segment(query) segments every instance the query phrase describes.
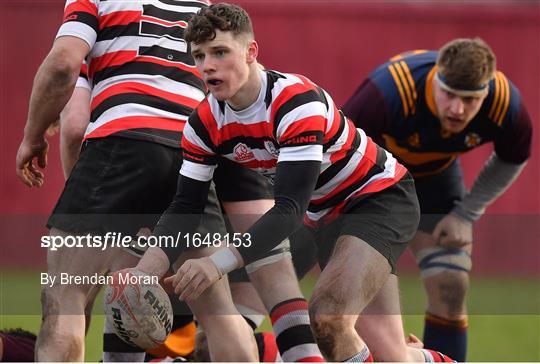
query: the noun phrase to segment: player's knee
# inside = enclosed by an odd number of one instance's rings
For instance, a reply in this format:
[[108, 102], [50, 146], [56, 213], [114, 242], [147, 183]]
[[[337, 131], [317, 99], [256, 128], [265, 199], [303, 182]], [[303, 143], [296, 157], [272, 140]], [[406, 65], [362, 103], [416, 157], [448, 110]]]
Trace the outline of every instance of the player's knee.
[[461, 272], [447, 272], [438, 276], [436, 283], [438, 297], [440, 302], [442, 302], [447, 308], [449, 316], [460, 315], [464, 307], [465, 298], [468, 290], [468, 274]]
[[56, 285], [53, 287], [46, 287], [42, 288], [41, 295], [42, 313], [44, 318], [53, 315], [85, 315], [85, 294], [79, 290], [76, 290], [77, 286]]
[[309, 314], [312, 330], [317, 343], [323, 355], [327, 358], [331, 358], [333, 357], [332, 353], [336, 345], [338, 338], [338, 334], [347, 331], [347, 322], [344, 317], [346, 316], [333, 314], [336, 308], [331, 306], [331, 299], [320, 295], [313, 297], [309, 305]]
[[60, 297], [57, 291], [48, 287], [46, 287], [41, 289], [41, 295], [42, 315], [45, 320], [48, 316], [61, 314], [59, 309], [60, 303]]

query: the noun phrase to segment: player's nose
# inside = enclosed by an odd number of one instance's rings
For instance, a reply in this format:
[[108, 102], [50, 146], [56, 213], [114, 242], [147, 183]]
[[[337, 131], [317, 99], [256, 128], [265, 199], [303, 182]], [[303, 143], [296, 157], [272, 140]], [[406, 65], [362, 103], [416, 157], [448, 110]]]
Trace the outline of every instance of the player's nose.
[[465, 106], [463, 101], [460, 97], [456, 97], [451, 101], [450, 106], [450, 111], [455, 115], [460, 115], [464, 113]]

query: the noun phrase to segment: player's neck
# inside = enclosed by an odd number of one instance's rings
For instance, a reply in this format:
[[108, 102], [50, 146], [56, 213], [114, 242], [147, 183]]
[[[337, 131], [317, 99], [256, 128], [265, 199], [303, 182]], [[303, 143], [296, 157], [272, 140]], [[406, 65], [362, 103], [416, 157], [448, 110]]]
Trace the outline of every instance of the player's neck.
[[229, 106], [234, 110], [238, 111], [246, 109], [250, 106], [257, 100], [261, 90], [262, 85], [257, 64], [250, 64], [250, 71], [246, 82], [239, 90], [234, 96], [226, 101]]

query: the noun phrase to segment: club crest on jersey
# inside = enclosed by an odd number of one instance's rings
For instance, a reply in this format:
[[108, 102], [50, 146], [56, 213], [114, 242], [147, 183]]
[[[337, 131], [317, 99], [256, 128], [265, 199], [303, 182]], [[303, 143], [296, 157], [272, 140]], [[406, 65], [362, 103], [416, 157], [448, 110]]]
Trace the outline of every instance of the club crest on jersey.
[[255, 158], [254, 153], [250, 150], [248, 146], [243, 143], [238, 143], [234, 148], [234, 159], [237, 161], [241, 162], [251, 160]]
[[481, 138], [477, 133], [471, 132], [472, 133], [468, 133], [465, 137], [465, 145], [470, 148], [477, 146], [481, 143], [482, 139]]
[[265, 140], [264, 143], [265, 149], [272, 155], [276, 157], [279, 156], [279, 149], [275, 146], [274, 142], [270, 140]]

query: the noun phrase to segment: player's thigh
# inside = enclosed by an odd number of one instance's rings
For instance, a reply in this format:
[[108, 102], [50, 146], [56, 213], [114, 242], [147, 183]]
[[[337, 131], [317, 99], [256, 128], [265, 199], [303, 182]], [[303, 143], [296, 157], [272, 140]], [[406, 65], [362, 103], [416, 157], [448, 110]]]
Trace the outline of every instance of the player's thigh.
[[342, 236], [338, 239], [332, 256], [322, 271], [314, 289], [310, 304], [316, 311], [316, 315], [359, 315], [386, 280], [391, 270], [388, 260], [369, 244], [355, 236]]
[[415, 185], [421, 212], [421, 216], [418, 228], [418, 230], [427, 233], [432, 233], [438, 222], [452, 210], [456, 202], [462, 199], [465, 192], [463, 173], [460, 165], [459, 160], [455, 160], [448, 168], [441, 172], [433, 175], [415, 178]]
[[394, 185], [376, 193], [366, 196], [362, 196], [351, 203], [349, 209], [329, 225], [317, 232], [317, 240], [319, 256], [319, 262], [322, 268], [332, 255], [336, 237], [346, 235], [355, 237], [374, 248], [377, 252], [387, 260], [391, 267], [391, 272], [396, 274], [396, 262], [406, 248], [409, 241], [413, 236], [417, 229], [419, 217], [419, 209], [414, 187], [414, 182], [411, 176], [408, 174]]
[[122, 252], [120, 248], [103, 249], [90, 247], [83, 245], [77, 247], [71, 246], [71, 242], [79, 241], [84, 242], [87, 237], [74, 235], [53, 228], [50, 233], [51, 237], [62, 238], [70, 245], [54, 250], [50, 248], [47, 253], [47, 272], [50, 283], [42, 285], [43, 301], [46, 314], [83, 314], [84, 306], [92, 300], [100, 286], [100, 282], [106, 274], [112, 264]]
[[[344, 303], [335, 301], [347, 311], [359, 314], [367, 305], [387, 280], [390, 272], [395, 273], [397, 260], [416, 230], [419, 217], [419, 209], [412, 177], [408, 174], [394, 185], [384, 190], [359, 200], [344, 214], [323, 230], [319, 231], [318, 240], [321, 264], [324, 268], [315, 289], [314, 297], [320, 291], [334, 292], [334, 296], [326, 294], [321, 296], [326, 300], [337, 300], [345, 297]], [[328, 256], [330, 258], [328, 264], [324, 266]], [[339, 238], [334, 246], [335, 236]], [[357, 297], [356, 300], [349, 297]]]

